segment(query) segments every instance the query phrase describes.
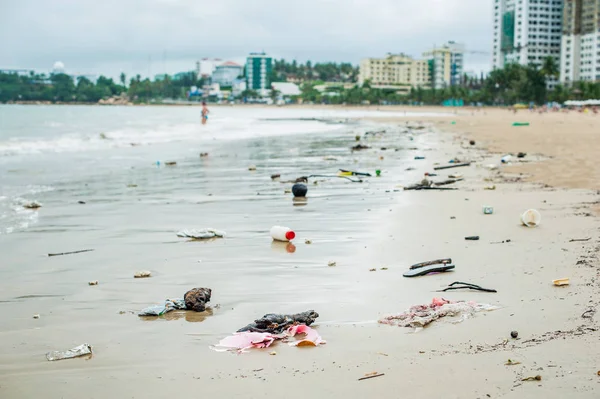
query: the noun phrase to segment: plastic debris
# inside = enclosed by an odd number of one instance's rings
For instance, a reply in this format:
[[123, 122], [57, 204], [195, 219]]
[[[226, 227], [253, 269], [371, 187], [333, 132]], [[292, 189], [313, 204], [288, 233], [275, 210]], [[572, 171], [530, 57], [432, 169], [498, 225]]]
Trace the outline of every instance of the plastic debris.
[[529, 209], [522, 214], [520, 218], [523, 225], [527, 226], [528, 227], [537, 227], [541, 222], [541, 215], [537, 210], [533, 209]]
[[490, 186], [486, 186], [485, 185], [484, 190], [496, 190], [496, 186], [495, 185], [491, 185]]
[[275, 351], [273, 351], [269, 353], [272, 357], [273, 356], [277, 355], [277, 352]]
[[178, 237], [187, 238], [191, 238], [195, 240], [217, 238], [221, 238], [225, 237], [226, 233], [222, 231], [211, 228], [207, 228], [198, 230], [195, 229], [178, 231], [177, 235]]
[[256, 169], [257, 169], [255, 165], [250, 165], [248, 168], [249, 171], [256, 171]]
[[94, 280], [96, 281], [92, 281], [88, 282], [88, 285], [93, 286], [94, 286], [99, 284], [98, 280]]
[[470, 166], [471, 163], [469, 162], [466, 162], [462, 163], [453, 163], [449, 165], [438, 166], [434, 167], [434, 170], [441, 170], [450, 168], [463, 167]]
[[176, 310], [182, 310], [186, 309], [186, 305], [182, 297], [178, 299], [169, 299], [165, 300], [163, 304], [150, 306], [141, 310], [138, 314], [138, 316], [161, 316], [171, 311]]
[[139, 271], [134, 274], [134, 278], [147, 278], [151, 277], [151, 272], [149, 271]]
[[329, 261], [328, 264], [329, 267], [333, 267], [337, 265], [338, 264], [334, 261]]
[[308, 244], [312, 244], [312, 240], [308, 239], [306, 239], [305, 242], [305, 244], [310, 245]]
[[37, 209], [41, 207], [42, 206], [39, 202], [33, 201], [29, 202], [28, 202], [24, 204], [23, 203], [23, 207], [27, 209]]
[[194, 288], [185, 293], [184, 298], [186, 308], [198, 312], [203, 312], [206, 308], [206, 303], [210, 302], [212, 291], [210, 288]]
[[57, 351], [49, 352], [45, 355], [48, 361], [53, 361], [66, 359], [78, 357], [92, 354], [92, 348], [89, 344], [85, 343], [69, 350], [63, 351]]
[[519, 152], [517, 155], [518, 158], [524, 158], [527, 154], [523, 152]]
[[274, 180], [276, 180], [280, 178], [282, 176], [279, 174], [273, 174], [272, 176], [271, 174], [271, 179]]
[[177, 164], [177, 162], [173, 161], [172, 161], [165, 162], [165, 165], [168, 166], [176, 166]]
[[245, 331], [247, 332], [238, 332], [231, 336], [225, 338], [211, 348], [212, 349], [220, 352], [234, 350], [239, 353], [243, 353], [252, 348], [268, 348], [278, 337], [270, 333], [251, 332]]
[[370, 148], [369, 146], [360, 144], [358, 144], [352, 147], [351, 148], [352, 151], [356, 151], [368, 149]]
[[279, 241], [286, 242], [293, 240], [296, 236], [295, 232], [289, 228], [288, 227], [280, 226], [273, 226], [270, 231], [270, 234], [273, 240]]
[[570, 282], [569, 278], [563, 278], [559, 279], [556, 279], [551, 282], [556, 286], [566, 286], [570, 284]]
[[291, 346], [316, 346], [327, 343], [318, 333], [317, 331], [306, 325], [292, 325], [286, 332], [286, 334], [293, 337], [297, 334], [306, 334], [305, 338], [301, 340], [296, 341], [288, 343]]
[[536, 376], [524, 378], [520, 381], [541, 381], [542, 379], [543, 378], [539, 375], [536, 375]]
[[466, 240], [476, 241], [480, 239], [480, 237], [478, 236], [469, 236], [465, 237], [465, 241]]
[[472, 316], [476, 313], [482, 311], [489, 311], [497, 309], [499, 307], [491, 305], [460, 301], [456, 302], [447, 300], [443, 298], [433, 298], [431, 304], [416, 305], [404, 312], [396, 315], [387, 316], [379, 320], [378, 323], [404, 327], [422, 328], [440, 318], [448, 316], [453, 317], [459, 317], [457, 322], [460, 322]]
[[319, 317], [319, 314], [313, 310], [311, 310], [301, 313], [288, 315], [280, 314], [267, 314], [244, 327], [238, 330], [237, 332], [243, 332], [248, 331], [255, 332], [282, 333], [289, 326], [297, 324], [303, 324], [309, 326]]
[[514, 361], [510, 359], [508, 359], [506, 363], [504, 364], [508, 366], [517, 365], [521, 364], [522, 363], [518, 361]]
[[512, 158], [512, 156], [510, 155], [506, 155], [502, 157], [501, 160], [502, 163], [509, 163]]
[[410, 268], [411, 270], [421, 268], [427, 266], [438, 264], [448, 264], [452, 263], [452, 259], [450, 258], [445, 258], [443, 259], [438, 259], [430, 261], [420, 262], [422, 263], [413, 264]]
[[94, 249], [86, 249], [82, 250], [68, 252], [58, 253], [50, 253], [49, 252], [48, 257], [59, 256], [74, 254], [89, 252], [94, 251]]
[[39, 319], [40, 317], [40, 315], [38, 314], [34, 314], [33, 317], [33, 319]]
[[490, 206], [483, 206], [482, 209], [483, 213], [487, 215], [493, 214], [494, 212], [494, 208]]

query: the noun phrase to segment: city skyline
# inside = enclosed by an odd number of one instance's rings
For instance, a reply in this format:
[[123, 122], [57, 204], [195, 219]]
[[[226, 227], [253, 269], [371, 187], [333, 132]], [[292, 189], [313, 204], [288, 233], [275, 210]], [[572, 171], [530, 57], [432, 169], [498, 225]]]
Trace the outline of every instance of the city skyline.
[[[341, 0], [333, 0], [325, 3], [315, 0], [304, 1], [300, 7], [268, 0], [260, 0], [251, 3], [229, 0], [215, 4], [203, 1], [152, 0], [142, 3], [131, 1], [122, 3], [112, 0], [98, 4], [58, 0], [50, 3], [37, 0], [26, 0], [19, 2], [4, 2], [0, 16], [0, 35], [5, 38], [0, 44], [0, 68], [31, 69], [42, 72], [50, 71], [55, 61], [63, 61], [68, 73], [105, 75], [115, 77], [124, 71], [129, 77], [138, 74], [152, 77], [157, 74], [193, 70], [197, 60], [207, 57], [242, 62], [249, 52], [264, 51], [276, 59], [319, 62], [350, 62], [358, 66], [361, 59], [389, 53], [403, 52], [418, 58], [424, 50], [451, 40], [465, 43], [467, 50], [488, 51], [492, 35], [489, 19], [492, 12], [492, 0], [423, 0], [418, 3], [401, 0], [380, 0], [375, 4], [362, 0], [353, 2], [351, 6]], [[491, 56], [473, 54], [465, 58], [465, 70], [490, 71]], [[26, 33], [19, 33], [24, 23], [28, 27]]]

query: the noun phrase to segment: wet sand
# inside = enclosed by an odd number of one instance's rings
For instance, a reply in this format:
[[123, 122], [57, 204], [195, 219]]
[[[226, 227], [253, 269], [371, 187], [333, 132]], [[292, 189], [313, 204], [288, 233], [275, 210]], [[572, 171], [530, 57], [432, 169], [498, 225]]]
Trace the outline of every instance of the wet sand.
[[[291, 206], [289, 197], [267, 201], [274, 211], [273, 221], [293, 220], [300, 233], [294, 254], [270, 243], [265, 231], [232, 230], [231, 239], [187, 245], [176, 239], [153, 237], [185, 222], [189, 215], [162, 204], [163, 214], [149, 231], [142, 230], [144, 245], [135, 245], [139, 237], [120, 237], [119, 244], [101, 246], [93, 253], [53, 258], [39, 257], [65, 240], [74, 248], [89, 243], [74, 232], [33, 242], [34, 231], [22, 237], [33, 243], [12, 248], [10, 262], [22, 262], [28, 292], [49, 293], [58, 297], [14, 299], [25, 291], [18, 286], [4, 286], [6, 316], [0, 325], [3, 345], [0, 355], [0, 391], [3, 397], [145, 397], [183, 396], [195, 392], [222, 397], [263, 398], [279, 393], [288, 397], [426, 397], [585, 398], [596, 398], [600, 389], [598, 331], [595, 319], [581, 318], [582, 313], [597, 306], [600, 280], [597, 255], [600, 239], [598, 218], [587, 215], [599, 196], [584, 182], [576, 189], [546, 187], [538, 174], [529, 178], [537, 182], [514, 181], [520, 170], [535, 163], [503, 167], [493, 173], [480, 166], [499, 162], [499, 156], [485, 152], [484, 144], [505, 151], [512, 144], [475, 128], [504, 123], [504, 116], [489, 110], [490, 115], [457, 115], [455, 125], [432, 119], [438, 132], [415, 133], [412, 143], [392, 132], [406, 121], [396, 118], [385, 122], [391, 138], [371, 140], [372, 149], [360, 154], [362, 168], [383, 165], [383, 179], [365, 187], [343, 186], [341, 193], [322, 181], [329, 195], [312, 197], [304, 208]], [[311, 308], [321, 313], [315, 327], [328, 343], [318, 348], [293, 348], [283, 344], [241, 355], [212, 352], [208, 346], [262, 314], [275, 311], [297, 312]], [[375, 323], [378, 318], [403, 311], [414, 304], [427, 303], [435, 296], [496, 304], [502, 308], [453, 325], [442, 319], [420, 332]], [[134, 311], [197, 285], [212, 286], [214, 310], [206, 315], [179, 312], [157, 320], [140, 320], [136, 315], [119, 311]], [[440, 180], [453, 173], [465, 174], [456, 191], [394, 191], [398, 185], [417, 181], [437, 163], [456, 157], [476, 161], [471, 167], [439, 171]], [[401, 277], [411, 263], [450, 256], [457, 266], [454, 272], [413, 279]], [[94, 358], [47, 362], [42, 355], [47, 351], [69, 348], [87, 342], [94, 346]], [[466, 281], [499, 290], [497, 294], [464, 291], [440, 294], [435, 291], [454, 281]], [[543, 220], [537, 229], [521, 227], [518, 216], [529, 207], [540, 210]], [[393, 165], [395, 153], [375, 149], [379, 141], [407, 149]], [[26, 268], [32, 262], [30, 252], [46, 263], [43, 276]], [[155, 277], [135, 281], [130, 277], [136, 269], [148, 269], [151, 263]], [[551, 166], [569, 151], [554, 154], [513, 147], [509, 151], [524, 151], [556, 157], [544, 162]], [[264, 262], [248, 276], [240, 278], [244, 257], [249, 263]], [[554, 288], [550, 280], [570, 276], [571, 286]], [[340, 212], [348, 212], [344, 219], [328, 217], [337, 208], [330, 201], [340, 201]], [[366, 372], [385, 372], [383, 377], [357, 382]], [[442, 130], [463, 131], [462, 124], [474, 125], [462, 138]], [[341, 223], [324, 234], [318, 224]], [[482, 205], [494, 206], [494, 215], [482, 215]], [[113, 215], [117, 220], [136, 210], [132, 207]], [[531, 375], [542, 375], [541, 382], [520, 382]], [[475, 136], [478, 144], [472, 148], [464, 140]], [[98, 287], [85, 286], [92, 278], [101, 280]], [[403, 161], [416, 155], [426, 155], [426, 160]], [[519, 330], [519, 340], [511, 340], [510, 331]], [[470, 235], [480, 235], [480, 241], [464, 241]], [[245, 210], [229, 207], [228, 212], [246, 214]], [[569, 239], [589, 237], [589, 242], [573, 242]], [[235, 238], [250, 234], [253, 243]], [[142, 207], [139, 212], [147, 215], [155, 209]], [[505, 367], [508, 358], [522, 363]], [[329, 260], [337, 261], [336, 267], [326, 267]], [[31, 319], [33, 313], [42, 313], [40, 320]], [[304, 244], [303, 238], [312, 238], [314, 244]], [[494, 192], [482, 189], [495, 183]], [[85, 270], [93, 264], [94, 275]], [[210, 217], [199, 215], [197, 223]], [[510, 243], [492, 244], [510, 238]]]

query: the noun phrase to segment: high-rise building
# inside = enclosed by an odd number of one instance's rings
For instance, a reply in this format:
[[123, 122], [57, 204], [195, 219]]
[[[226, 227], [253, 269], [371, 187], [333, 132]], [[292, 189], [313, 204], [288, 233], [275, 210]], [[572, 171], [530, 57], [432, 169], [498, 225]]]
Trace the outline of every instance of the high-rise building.
[[229, 87], [233, 86], [235, 80], [243, 74], [243, 67], [240, 65], [231, 61], [227, 61], [217, 66], [212, 75], [212, 83], [218, 83], [220, 86]]
[[561, 82], [568, 84], [578, 81], [600, 81], [600, 0], [565, 0], [563, 15], [562, 51], [560, 65]]
[[429, 73], [431, 77], [431, 84], [436, 90], [455, 85], [459, 85], [462, 76], [464, 64], [464, 45], [451, 41], [441, 47], [437, 47], [423, 54], [426, 59], [428, 59]]
[[555, 58], [558, 64], [560, 57], [562, 17], [563, 13], [563, 0], [494, 0], [493, 67], [502, 68], [505, 64], [513, 62], [525, 65], [532, 64], [541, 65], [544, 59], [550, 56]]
[[247, 57], [246, 68], [246, 75], [247, 89], [252, 90], [259, 91], [260, 94], [264, 95], [266, 90], [270, 90], [270, 77], [272, 69], [272, 58], [267, 56], [265, 53], [252, 53]]
[[372, 86], [398, 86], [398, 91], [409, 92], [411, 87], [429, 87], [431, 82], [427, 60], [416, 60], [404, 54], [389, 54], [384, 58], [371, 58], [363, 59], [360, 64], [359, 83], [361, 85], [368, 80]]

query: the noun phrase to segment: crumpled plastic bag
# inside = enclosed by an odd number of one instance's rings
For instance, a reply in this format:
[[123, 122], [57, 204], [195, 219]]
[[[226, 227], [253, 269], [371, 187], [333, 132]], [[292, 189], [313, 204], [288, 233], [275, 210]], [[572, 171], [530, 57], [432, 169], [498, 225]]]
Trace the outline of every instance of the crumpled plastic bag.
[[327, 343], [318, 333], [317, 331], [308, 326], [304, 325], [295, 325], [288, 328], [286, 335], [290, 336], [294, 336], [297, 334], [306, 334], [305, 339], [299, 340], [293, 342], [289, 342], [289, 346], [316, 346]]
[[221, 352], [235, 350], [239, 353], [243, 353], [252, 348], [267, 348], [277, 339], [283, 338], [283, 335], [277, 335], [269, 333], [251, 332], [245, 331], [247, 332], [240, 332], [221, 340], [218, 344], [214, 345], [211, 349]]
[[53, 361], [66, 359], [78, 357], [92, 354], [92, 347], [86, 343], [65, 351], [54, 351], [46, 353], [46, 357], [48, 361]]
[[155, 305], [142, 309], [138, 314], [138, 316], [160, 316], [171, 311], [176, 310], [185, 310], [186, 308], [185, 302], [183, 298], [179, 298], [177, 299], [167, 299], [163, 304], [159, 305]]
[[453, 321], [457, 323], [471, 317], [476, 313], [482, 311], [489, 311], [498, 309], [500, 307], [488, 304], [462, 301], [455, 302], [440, 298], [434, 298], [431, 304], [417, 305], [413, 306], [403, 313], [384, 317], [378, 321], [378, 323], [406, 327], [421, 328], [440, 318], [448, 316], [453, 317], [459, 317]]
[[201, 230], [194, 229], [186, 230], [182, 230], [177, 233], [177, 236], [184, 238], [201, 239], [220, 238], [225, 237], [226, 233], [222, 231], [211, 228], [199, 229]]

